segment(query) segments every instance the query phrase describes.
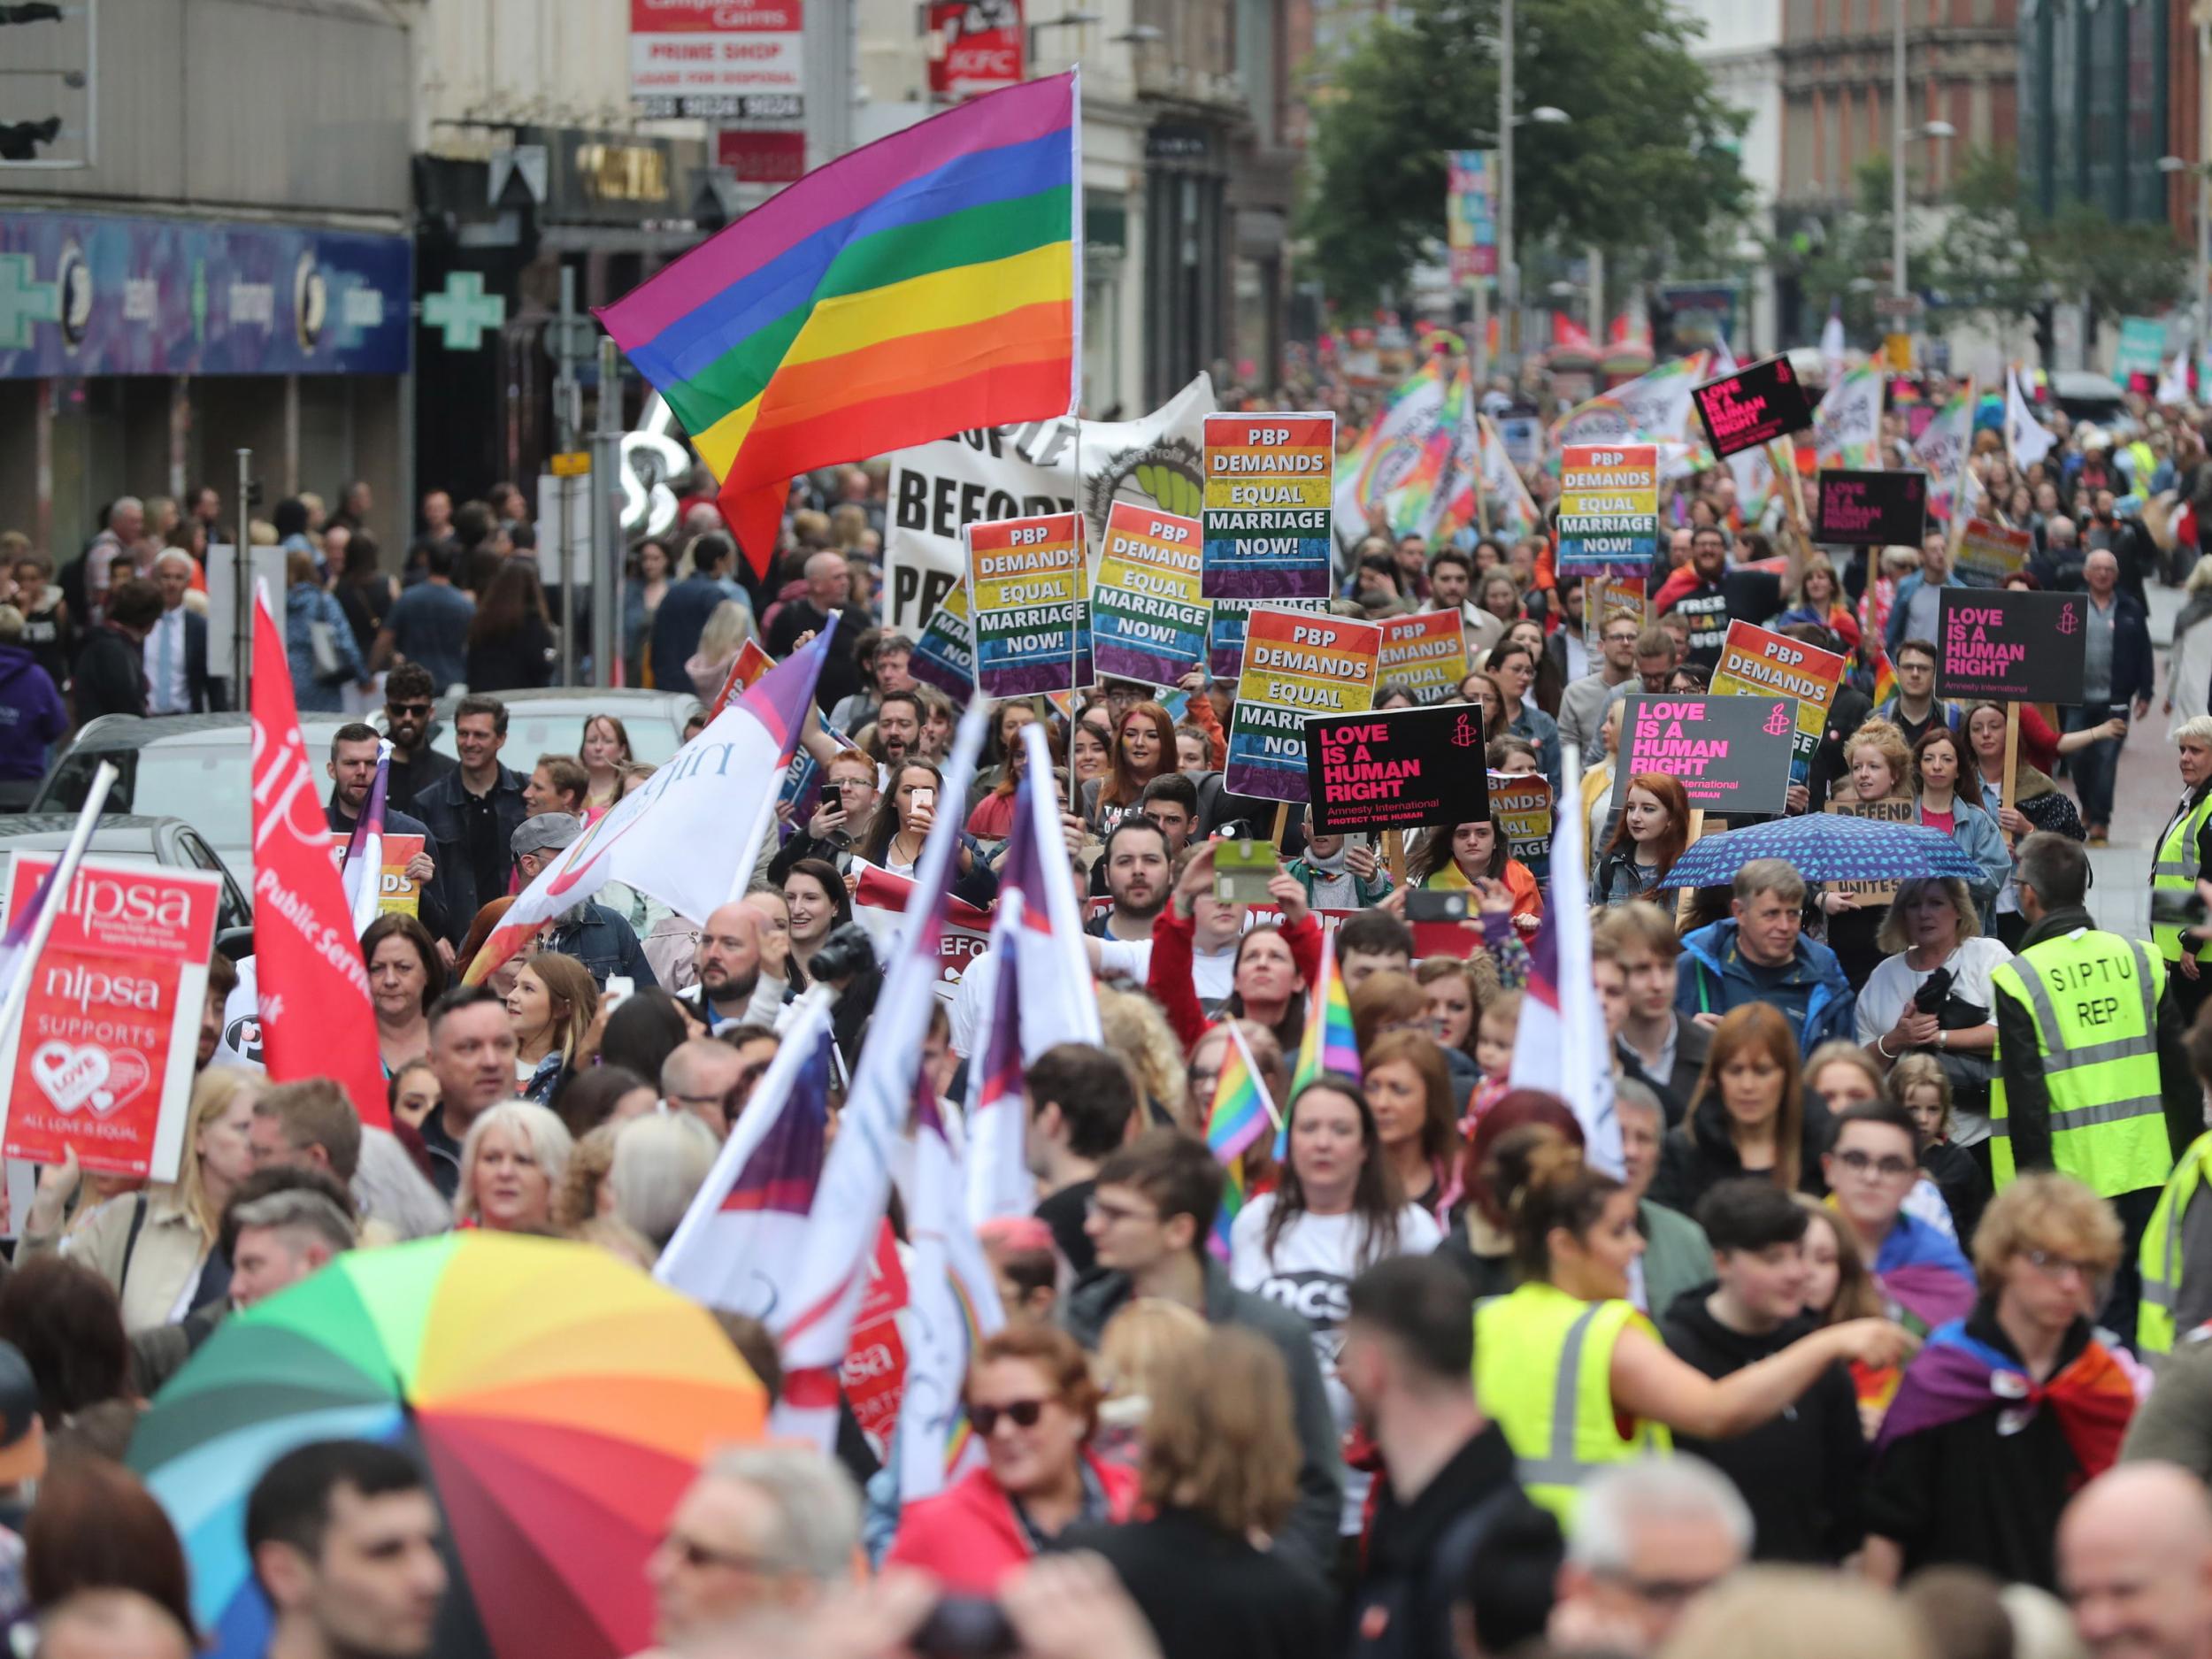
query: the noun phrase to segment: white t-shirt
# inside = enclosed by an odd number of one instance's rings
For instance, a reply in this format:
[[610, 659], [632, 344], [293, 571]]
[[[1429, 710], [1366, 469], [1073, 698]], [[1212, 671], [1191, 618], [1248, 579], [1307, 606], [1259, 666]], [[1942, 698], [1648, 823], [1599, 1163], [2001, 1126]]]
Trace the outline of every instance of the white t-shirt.
[[[1874, 970], [1856, 1001], [1857, 1041], [1864, 1047], [1892, 1029], [1915, 994], [1935, 970], [1914, 971], [1904, 952], [1884, 958]], [[1993, 972], [2011, 958], [2013, 953], [1994, 938], [1978, 937], [1963, 941], [1944, 963], [1953, 972], [1953, 994], [1970, 1003], [1993, 1010]], [[1964, 1148], [1988, 1139], [1988, 1119], [1980, 1113], [1955, 1109], [1952, 1143]]]
[[[1285, 1227], [1271, 1255], [1263, 1244], [1276, 1194], [1261, 1194], [1241, 1210], [1232, 1226], [1230, 1273], [1234, 1286], [1287, 1308], [1308, 1324], [1340, 1435], [1354, 1425], [1354, 1405], [1337, 1377], [1337, 1363], [1350, 1281], [1389, 1256], [1430, 1255], [1442, 1240], [1441, 1228], [1425, 1209], [1410, 1203], [1399, 1211], [1394, 1250], [1383, 1239], [1370, 1237], [1366, 1222], [1355, 1215], [1301, 1215]], [[1349, 1535], [1360, 1531], [1370, 1478], [1348, 1469], [1341, 1530]]]

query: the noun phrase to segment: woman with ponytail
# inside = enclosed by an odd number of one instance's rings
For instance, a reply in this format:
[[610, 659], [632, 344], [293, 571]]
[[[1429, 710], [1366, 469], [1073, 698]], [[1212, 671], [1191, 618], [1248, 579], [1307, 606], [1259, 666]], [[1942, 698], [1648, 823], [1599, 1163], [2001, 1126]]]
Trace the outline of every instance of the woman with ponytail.
[[[1502, 1137], [1494, 1150], [1495, 1185], [1510, 1223], [1514, 1254], [1523, 1281], [1511, 1294], [1477, 1307], [1474, 1375], [1479, 1402], [1511, 1443], [1528, 1495], [1571, 1524], [1581, 1482], [1604, 1466], [1671, 1450], [1672, 1431], [1709, 1440], [1738, 1434], [1778, 1416], [1839, 1360], [1880, 1365], [1896, 1363], [1913, 1341], [1901, 1327], [1881, 1319], [1865, 1319], [1829, 1325], [1723, 1379], [1709, 1379], [1666, 1350], [1651, 1323], [1629, 1301], [1636, 1259], [1643, 1248], [1634, 1197], [1615, 1179], [1587, 1166], [1578, 1148], [1551, 1126], [1532, 1125]], [[1570, 1444], [1554, 1445], [1555, 1425], [1571, 1425]]]

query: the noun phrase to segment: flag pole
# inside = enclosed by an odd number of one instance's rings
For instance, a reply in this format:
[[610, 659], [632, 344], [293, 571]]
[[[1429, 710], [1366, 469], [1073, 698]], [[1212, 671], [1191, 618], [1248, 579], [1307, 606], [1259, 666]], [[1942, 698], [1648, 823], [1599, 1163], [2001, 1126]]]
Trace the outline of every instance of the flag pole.
[[[26, 940], [20, 964], [0, 1006], [0, 1042], [7, 1041], [24, 1017], [36, 963], [48, 941], [94, 833], [111, 789], [119, 774], [113, 764], [104, 761], [97, 766], [72, 833], [49, 878], [48, 894]], [[6, 1111], [4, 1093], [0, 1091], [0, 1128], [4, 1128]]]

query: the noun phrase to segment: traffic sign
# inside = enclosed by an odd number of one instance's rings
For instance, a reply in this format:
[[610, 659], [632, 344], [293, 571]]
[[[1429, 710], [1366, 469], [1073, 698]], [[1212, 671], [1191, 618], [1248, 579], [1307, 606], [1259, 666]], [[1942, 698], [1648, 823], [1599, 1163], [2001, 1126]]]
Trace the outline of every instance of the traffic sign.
[[597, 330], [588, 315], [555, 315], [546, 321], [542, 340], [545, 351], [557, 363], [580, 364], [595, 361], [597, 351]]
[[1922, 296], [1916, 292], [1903, 295], [1884, 294], [1876, 296], [1874, 304], [1877, 314], [1885, 317], [1916, 319], [1923, 315], [1926, 308]]
[[587, 450], [556, 453], [549, 458], [549, 470], [551, 475], [557, 478], [568, 478], [587, 475], [590, 470], [590, 453]]

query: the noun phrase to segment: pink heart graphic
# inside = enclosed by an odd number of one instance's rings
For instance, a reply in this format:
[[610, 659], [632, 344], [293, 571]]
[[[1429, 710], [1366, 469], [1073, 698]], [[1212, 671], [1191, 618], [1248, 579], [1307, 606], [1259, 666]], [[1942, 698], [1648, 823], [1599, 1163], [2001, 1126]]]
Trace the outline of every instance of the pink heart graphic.
[[34, 1079], [58, 1112], [68, 1114], [88, 1107], [97, 1117], [108, 1117], [146, 1087], [151, 1079], [150, 1068], [144, 1056], [134, 1050], [111, 1051], [94, 1045], [76, 1047], [58, 1039], [39, 1045], [31, 1060]]

